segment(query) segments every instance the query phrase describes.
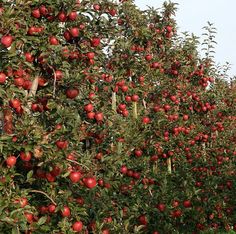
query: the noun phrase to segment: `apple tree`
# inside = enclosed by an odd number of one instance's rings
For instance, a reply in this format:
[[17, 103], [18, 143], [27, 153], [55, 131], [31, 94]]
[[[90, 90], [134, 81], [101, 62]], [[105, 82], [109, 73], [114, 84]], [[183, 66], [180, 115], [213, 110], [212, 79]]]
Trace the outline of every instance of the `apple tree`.
[[199, 43], [196, 37], [188, 34], [178, 34], [175, 20], [176, 4], [166, 1], [161, 10], [149, 9], [141, 12], [131, 0], [112, 1], [108, 0], [25, 1], [19, 0], [9, 0], [0, 2], [0, 42], [0, 162], [0, 230], [4, 233], [141, 233], [205, 233], [236, 230], [235, 201], [235, 133], [236, 99], [235, 80], [227, 84], [221, 69], [216, 68], [211, 54], [214, 31], [211, 26], [207, 27], [209, 35], [206, 45], [206, 55], [202, 57], [197, 50]]

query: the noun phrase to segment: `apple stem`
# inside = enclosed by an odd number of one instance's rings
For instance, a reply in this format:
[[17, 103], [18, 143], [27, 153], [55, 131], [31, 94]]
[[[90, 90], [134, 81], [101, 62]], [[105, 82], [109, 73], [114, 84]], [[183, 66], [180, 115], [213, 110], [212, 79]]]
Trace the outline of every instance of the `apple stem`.
[[116, 112], [116, 92], [112, 92], [112, 110]]
[[137, 107], [137, 102], [133, 102], [133, 116], [136, 120], [138, 118]]
[[167, 161], [168, 173], [171, 174], [172, 172], [172, 164], [170, 156], [168, 159], [167, 157]]

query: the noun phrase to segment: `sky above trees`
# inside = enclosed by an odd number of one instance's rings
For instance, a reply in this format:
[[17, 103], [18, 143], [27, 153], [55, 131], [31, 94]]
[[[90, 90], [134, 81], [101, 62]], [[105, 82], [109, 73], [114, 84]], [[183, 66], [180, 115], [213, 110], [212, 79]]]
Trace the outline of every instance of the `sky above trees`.
[[[217, 30], [216, 38], [217, 44], [215, 48], [215, 61], [222, 65], [228, 62], [231, 64], [231, 69], [229, 73], [230, 76], [236, 75], [236, 33], [236, 25], [234, 19], [235, 12], [236, 2], [235, 0], [222, 1], [223, 0], [197, 0], [199, 1], [191, 0], [174, 0], [173, 2], [179, 3], [178, 10], [176, 16], [177, 23], [181, 32], [187, 31], [191, 32], [200, 37], [204, 31], [202, 28], [207, 25], [207, 21], [213, 23]], [[147, 5], [152, 7], [157, 8], [161, 7], [164, 0], [160, 1], [154, 0], [135, 0], [135, 3], [142, 9], [147, 8]]]

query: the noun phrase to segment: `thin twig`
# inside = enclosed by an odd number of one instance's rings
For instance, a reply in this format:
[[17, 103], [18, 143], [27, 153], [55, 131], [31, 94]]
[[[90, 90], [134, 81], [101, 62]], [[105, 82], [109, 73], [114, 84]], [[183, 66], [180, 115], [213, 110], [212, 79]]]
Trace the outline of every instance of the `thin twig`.
[[153, 197], [153, 195], [150, 189], [148, 190], [151, 196]]
[[53, 90], [53, 98], [55, 98], [56, 90], [56, 74], [54, 70], [53, 71], [54, 77]]
[[80, 163], [79, 163], [76, 161], [69, 159], [66, 160], [70, 162], [71, 162], [84, 167], [88, 170], [90, 169], [86, 166]]
[[42, 191], [38, 190], [32, 190], [29, 192], [34, 193], [39, 193], [44, 195], [55, 205], [57, 205], [55, 201], [46, 193]]
[[144, 99], [142, 100], [144, 108], [147, 109], [146, 101]]

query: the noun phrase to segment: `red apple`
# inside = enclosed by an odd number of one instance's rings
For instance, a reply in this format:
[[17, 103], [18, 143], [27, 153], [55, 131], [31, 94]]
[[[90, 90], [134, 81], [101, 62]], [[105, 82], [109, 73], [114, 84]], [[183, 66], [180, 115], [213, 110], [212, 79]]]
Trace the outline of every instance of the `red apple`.
[[60, 166], [56, 165], [55, 165], [50, 173], [54, 176], [56, 177], [57, 176], [61, 174], [62, 170]]
[[59, 70], [56, 70], [55, 72], [55, 76], [56, 80], [61, 80], [63, 77], [63, 72]]
[[143, 153], [143, 151], [141, 150], [136, 149], [134, 152], [135, 156], [137, 157], [141, 157]]
[[131, 100], [134, 102], [137, 102], [139, 100], [139, 96], [135, 94], [131, 96]]
[[27, 62], [31, 63], [35, 60], [34, 59], [33, 55], [29, 52], [25, 52], [25, 54], [24, 55]]
[[123, 165], [122, 165], [120, 169], [120, 171], [122, 174], [126, 174], [128, 170], [127, 166]]
[[80, 32], [79, 33], [79, 28], [78, 27], [74, 27], [69, 30], [69, 31], [72, 37], [78, 37]]
[[77, 16], [77, 12], [75, 11], [73, 11], [69, 13], [68, 18], [72, 21], [76, 20]]
[[15, 78], [14, 79], [14, 84], [19, 87], [23, 86], [25, 80], [23, 80], [25, 79], [21, 77], [17, 77]]
[[68, 142], [66, 141], [61, 140], [57, 140], [56, 143], [56, 147], [57, 145], [58, 149], [66, 149], [68, 146]]
[[93, 177], [87, 177], [83, 179], [83, 181], [86, 187], [90, 189], [94, 188], [95, 187], [97, 183], [96, 184], [96, 179]]
[[48, 14], [48, 10], [45, 5], [41, 5], [39, 8], [40, 13], [44, 16], [46, 16]]
[[77, 97], [79, 93], [79, 90], [76, 88], [70, 88], [66, 90], [66, 94], [67, 98], [73, 99]]
[[18, 200], [16, 201], [20, 203], [21, 208], [24, 208], [27, 204], [28, 206], [28, 199], [24, 197], [23, 197]]
[[51, 213], [54, 213], [56, 209], [56, 206], [54, 204], [50, 204], [48, 207], [48, 211]]
[[146, 215], [140, 215], [138, 218], [139, 223], [142, 225], [147, 225], [148, 222], [147, 219]]
[[24, 214], [26, 219], [28, 223], [32, 223], [34, 221], [34, 217], [32, 213], [25, 212]]
[[92, 104], [90, 102], [88, 105], [87, 103], [84, 107], [84, 109], [86, 112], [90, 112], [93, 111], [94, 108]]
[[92, 112], [88, 112], [87, 114], [87, 118], [90, 119], [94, 119], [95, 117], [95, 113], [91, 111]]
[[72, 226], [73, 231], [78, 232], [82, 231], [83, 227], [83, 223], [80, 221], [76, 221]]
[[99, 11], [100, 9], [100, 5], [98, 4], [94, 4], [93, 6], [94, 10]]
[[64, 206], [61, 212], [62, 216], [65, 217], [70, 217], [71, 213], [70, 208], [68, 206]]
[[165, 204], [161, 203], [159, 203], [156, 207], [160, 212], [164, 212], [166, 208]]
[[99, 112], [98, 111], [95, 115], [95, 118], [98, 122], [103, 121], [103, 113]]
[[76, 183], [80, 181], [82, 175], [81, 174], [79, 171], [72, 171], [69, 176], [70, 179], [72, 183]]
[[89, 59], [93, 59], [95, 57], [95, 53], [93, 52], [89, 52], [88, 51], [87, 56]]
[[115, 16], [117, 12], [116, 9], [111, 9], [110, 8], [109, 13], [111, 16]]
[[57, 16], [60, 22], [65, 22], [67, 18], [66, 14], [64, 13], [66, 12], [59, 12], [58, 16]]
[[21, 105], [21, 103], [19, 99], [13, 99], [9, 101], [9, 105], [13, 108], [16, 109], [20, 107]]
[[148, 117], [143, 117], [142, 122], [144, 124], [149, 124], [151, 121], [152, 120]]
[[71, 35], [69, 31], [68, 30], [64, 32], [63, 35], [66, 40], [67, 41], [71, 40]]
[[54, 36], [50, 36], [52, 37], [49, 37], [49, 41], [50, 45], [58, 45], [59, 43], [58, 39]]
[[40, 10], [39, 8], [35, 8], [37, 9], [33, 9], [31, 15], [35, 18], [39, 19], [41, 17]]
[[6, 163], [8, 167], [12, 167], [16, 164], [17, 158], [14, 156], [10, 156], [6, 159]]
[[0, 84], [4, 84], [6, 80], [6, 75], [2, 72], [0, 72]]
[[185, 114], [184, 116], [183, 114], [183, 120], [186, 121], [189, 119], [189, 116]]
[[148, 61], [152, 60], [152, 55], [148, 54], [145, 56], [146, 61]]
[[183, 202], [183, 206], [186, 208], [190, 208], [192, 205], [190, 200], [186, 200], [184, 201]]
[[1, 40], [1, 44], [5, 47], [7, 48], [10, 47], [13, 41], [13, 39], [11, 35], [4, 35], [6, 36], [2, 36]]
[[168, 33], [171, 33], [173, 28], [171, 27], [173, 26], [166, 26], [166, 29]]
[[22, 152], [24, 151], [20, 152], [20, 157], [22, 161], [30, 161], [32, 157], [32, 153], [30, 152]]
[[96, 37], [94, 38], [92, 38], [91, 43], [92, 46], [95, 47], [99, 46], [100, 42], [100, 38]]

